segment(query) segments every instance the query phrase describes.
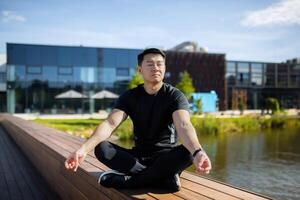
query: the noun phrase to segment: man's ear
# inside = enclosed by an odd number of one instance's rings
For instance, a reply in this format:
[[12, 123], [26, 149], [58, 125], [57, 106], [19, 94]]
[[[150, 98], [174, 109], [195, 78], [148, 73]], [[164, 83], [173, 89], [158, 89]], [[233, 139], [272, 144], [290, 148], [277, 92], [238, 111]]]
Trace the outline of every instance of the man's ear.
[[139, 65], [137, 68], [137, 72], [140, 73], [141, 73], [141, 67]]

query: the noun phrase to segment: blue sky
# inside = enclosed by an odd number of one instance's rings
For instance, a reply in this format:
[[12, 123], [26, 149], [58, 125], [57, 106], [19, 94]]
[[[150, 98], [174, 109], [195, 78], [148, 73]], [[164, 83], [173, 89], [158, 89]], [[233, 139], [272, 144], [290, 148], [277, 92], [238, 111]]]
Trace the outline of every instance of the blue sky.
[[184, 41], [196, 41], [199, 46], [207, 47], [209, 52], [226, 54], [226, 58], [230, 60], [242, 60], [280, 62], [295, 57], [300, 57], [300, 0], [226, 0], [222, 1], [204, 0], [112, 0], [108, 1], [94, 0], [81, 1], [77, 0], [45, 0], [41, 1], [27, 0], [0, 0], [0, 60], [5, 59], [6, 49], [6, 42], [42, 44], [102, 47], [143, 48], [151, 46], [157, 46], [167, 49], [171, 48]]

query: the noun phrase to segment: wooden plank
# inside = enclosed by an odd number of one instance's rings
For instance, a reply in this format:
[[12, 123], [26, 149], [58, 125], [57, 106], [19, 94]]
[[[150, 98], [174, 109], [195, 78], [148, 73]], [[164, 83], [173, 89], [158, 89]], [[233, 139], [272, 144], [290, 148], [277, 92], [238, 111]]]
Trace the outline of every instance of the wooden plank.
[[[9, 193], [8, 186], [6, 181], [4, 168], [2, 162], [4, 159], [4, 155], [1, 150], [0, 148], [0, 193], [2, 198], [5, 199], [9, 199]], [[2, 133], [0, 131], [0, 138]]]
[[[57, 146], [54, 145], [50, 143], [48, 144], [53, 148], [47, 148], [47, 153], [52, 152], [51, 154], [56, 153], [65, 154], [60, 158], [62, 159], [60, 163], [59, 162], [60, 166], [64, 167], [63, 163], [65, 159], [65, 156], [68, 155], [68, 152], [65, 152], [65, 151], [61, 149], [57, 149]], [[44, 144], [46, 142], [50, 142], [44, 139], [46, 138], [39, 137], [37, 141], [36, 139], [35, 142], [39, 142], [40, 144]], [[112, 193], [110, 192], [113, 197], [115, 195], [119, 192], [114, 192]], [[119, 197], [124, 195], [121, 194], [117, 194], [119, 195], [118, 198], [121, 198]], [[19, 130], [18, 133], [20, 133], [23, 131]], [[96, 179], [94, 179], [94, 180], [97, 184]], [[102, 190], [104, 190], [103, 187]], [[106, 188], [105, 190], [107, 190]]]
[[[22, 196], [22, 199], [34, 199], [34, 197], [31, 190], [29, 186], [26, 182], [20, 169], [22, 169], [22, 165], [18, 165], [20, 164], [18, 163], [13, 155], [11, 147], [12, 145], [10, 141], [5, 140], [6, 136], [7, 137], [5, 133], [3, 133], [0, 138], [0, 143], [2, 152], [4, 153], [6, 158], [5, 160], [7, 163], [11, 172], [14, 177], [16, 183], [15, 187], [18, 187]], [[1, 130], [0, 130], [0, 131], [4, 132]]]
[[228, 194], [215, 190], [215, 188], [211, 188], [195, 183], [197, 182], [188, 181], [185, 179], [181, 179], [181, 182], [183, 186], [184, 184], [184, 188], [188, 189], [197, 193], [201, 194], [205, 196], [213, 199], [226, 200], [237, 200], [240, 198], [237, 198], [229, 194]]
[[[40, 162], [46, 159], [45, 158], [49, 159], [49, 155], [45, 152], [44, 147], [41, 148], [32, 142], [33, 138], [27, 137], [26, 137], [20, 133], [22, 133], [22, 131], [18, 131], [18, 137], [15, 138], [17, 142], [25, 153], [26, 154], [31, 156], [27, 157], [30, 159], [32, 163], [34, 163], [37, 169], [40, 169], [40, 172], [43, 176], [54, 189], [54, 190], [58, 192], [60, 196], [64, 199], [79, 199], [86, 200], [85, 196], [80, 193], [71, 183], [67, 181], [62, 177], [58, 175], [58, 177], [55, 171], [51, 169], [51, 163], [44, 162]], [[69, 193], [65, 192], [69, 190]]]
[[227, 194], [230, 194], [241, 199], [255, 199], [259, 200], [268, 199], [273, 199], [262, 195], [258, 194], [238, 188], [235, 187], [224, 183], [219, 182], [214, 180], [215, 181], [210, 180], [207, 178], [202, 177], [198, 175], [192, 174], [189, 172], [183, 172], [181, 176], [182, 178], [192, 182], [200, 184], [207, 187], [214, 188], [215, 188], [220, 191]]
[[[48, 189], [49, 187], [39, 174], [34, 170], [34, 166], [30, 163], [29, 162], [20, 151], [20, 150], [8, 135], [5, 134], [5, 137], [3, 137], [3, 140], [6, 146], [5, 149], [6, 149], [8, 154], [12, 159], [14, 162], [11, 166], [11, 168], [15, 168], [17, 172], [20, 172], [17, 176], [18, 181], [22, 182], [23, 181], [27, 185], [23, 187], [28, 187], [32, 194], [31, 198], [30, 195], [28, 199], [58, 199], [58, 196], [54, 196], [53, 192]], [[3, 131], [1, 127], [0, 126], [0, 131]], [[26, 199], [24, 196], [27, 196], [23, 194], [23, 198]]]
[[[44, 148], [39, 146], [35, 144], [28, 138], [19, 135], [18, 139], [20, 139], [19, 143], [20, 142], [23, 142], [22, 146], [25, 146], [24, 151], [28, 154], [29, 152], [30, 158], [35, 165], [36, 167], [45, 178], [48, 182], [60, 195], [63, 199], [80, 199], [85, 200], [89, 199], [84, 196], [77, 188], [73, 186], [73, 184], [65, 179], [65, 178], [56, 172], [60, 171], [53, 165], [53, 159]], [[27, 146], [26, 143], [32, 144]], [[47, 159], [47, 162], [43, 161]], [[65, 192], [68, 191], [70, 192]]]
[[8, 156], [4, 150], [5, 150], [4, 145], [5, 145], [2, 139], [4, 137], [4, 133], [1, 133], [0, 142], [1, 148], [0, 155], [1, 159], [0, 161], [2, 164], [4, 175], [7, 185], [10, 199], [21, 199], [22, 197], [21, 189], [19, 184], [15, 179], [14, 173], [11, 169], [10, 162], [10, 158], [9, 160]]
[[178, 192], [174, 193], [174, 195], [176, 195], [184, 199], [197, 200], [211, 200], [212, 198], [207, 197], [201, 194], [192, 191], [185, 188], [180, 188], [182, 189]]

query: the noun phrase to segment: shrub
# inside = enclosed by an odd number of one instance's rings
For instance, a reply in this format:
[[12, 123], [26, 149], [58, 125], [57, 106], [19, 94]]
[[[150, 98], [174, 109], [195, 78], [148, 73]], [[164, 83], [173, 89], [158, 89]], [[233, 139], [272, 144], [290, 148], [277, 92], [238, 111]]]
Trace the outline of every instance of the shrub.
[[272, 114], [276, 114], [276, 113], [280, 112], [280, 108], [278, 100], [275, 98], [267, 98], [266, 101], [266, 106], [267, 110], [271, 110], [272, 112]]

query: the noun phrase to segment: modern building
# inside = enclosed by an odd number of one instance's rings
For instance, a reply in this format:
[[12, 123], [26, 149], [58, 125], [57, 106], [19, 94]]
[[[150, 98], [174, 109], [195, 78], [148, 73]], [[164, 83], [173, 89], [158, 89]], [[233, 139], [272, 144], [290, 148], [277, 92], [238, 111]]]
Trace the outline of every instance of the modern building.
[[218, 106], [220, 110], [226, 110], [227, 108], [226, 81], [225, 77], [226, 71], [226, 61], [225, 54], [220, 54], [201, 52], [193, 52], [171, 51], [166, 51], [166, 58], [167, 72], [165, 77], [165, 81], [170, 83], [175, 86], [180, 80], [182, 74], [185, 70], [191, 75], [196, 92], [209, 92], [213, 90], [215, 91], [219, 99]]
[[284, 108], [300, 108], [300, 62], [296, 58], [283, 63], [250, 62], [242, 61], [227, 61], [226, 79], [227, 85], [227, 105], [229, 109], [237, 109], [238, 102], [241, 98], [246, 103], [247, 109], [260, 109], [264, 107], [266, 98], [271, 97], [278, 99], [281, 107]]
[[80, 108], [80, 112], [93, 112], [101, 107], [101, 101], [92, 99], [71, 99], [73, 98], [60, 99], [54, 98], [59, 94], [72, 89], [87, 96], [91, 96], [104, 88], [116, 93], [121, 93], [126, 89], [127, 83], [135, 72], [137, 61], [136, 57], [142, 51], [135, 49], [97, 48], [41, 45], [13, 44], [9, 43], [7, 46], [7, 61], [6, 68], [7, 74], [5, 91], [0, 91], [1, 102], [6, 101], [6, 108], [2, 109], [12, 113], [34, 112], [47, 113], [76, 113], [79, 111], [73, 108]]
[[[7, 43], [7, 64], [0, 66], [0, 112], [21, 113], [28, 112], [51, 113], [82, 113], [95, 112], [101, 108], [103, 101], [85, 97], [90, 97], [97, 92], [105, 89], [120, 94], [126, 90], [127, 84], [135, 72], [137, 64], [137, 56], [143, 49], [98, 48], [94, 47], [37, 45]], [[209, 92], [214, 90], [218, 98], [218, 110], [237, 109], [237, 103], [242, 100], [246, 103], [248, 109], [258, 109], [262, 107], [264, 98], [271, 97], [276, 97], [284, 108], [300, 108], [300, 62], [292, 61], [285, 63], [277, 63], [230, 61], [226, 61], [226, 55], [210, 53], [206, 51], [194, 52], [182, 51], [178, 48], [166, 51], [167, 58], [166, 63], [167, 69], [164, 81], [176, 85], [184, 71], [188, 71], [192, 77], [196, 92]], [[73, 90], [82, 94], [82, 98], [72, 98], [58, 99], [57, 96], [69, 90]], [[108, 104], [113, 102], [108, 100]]]

